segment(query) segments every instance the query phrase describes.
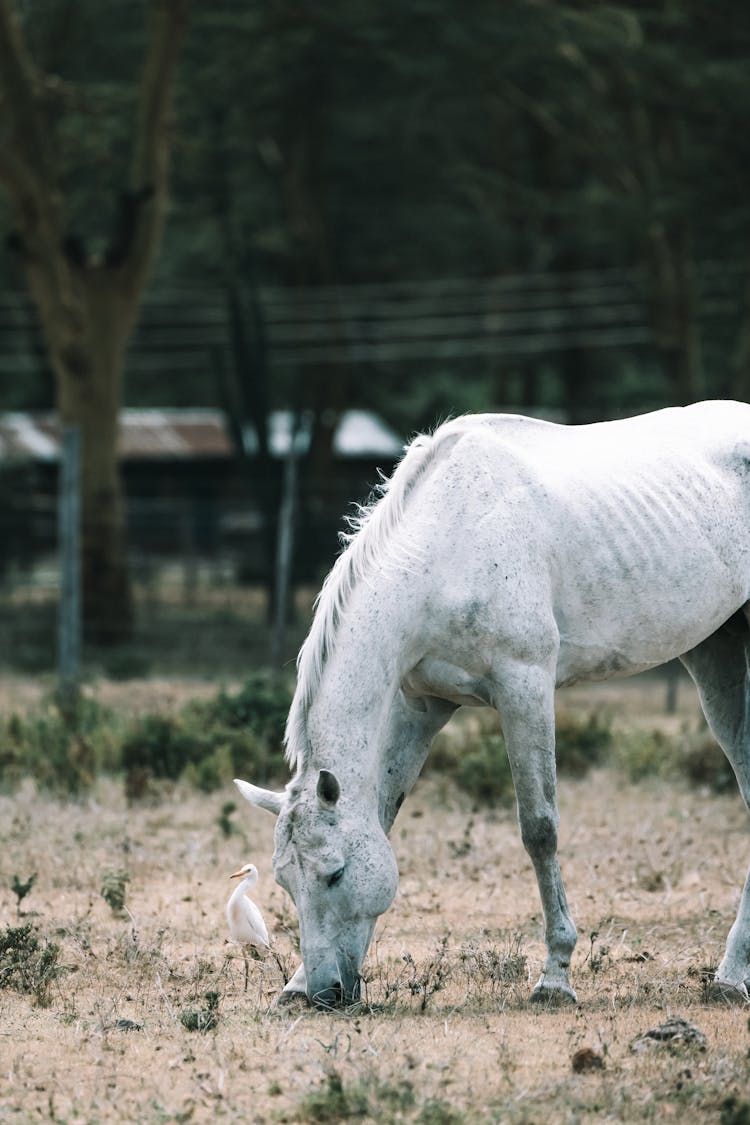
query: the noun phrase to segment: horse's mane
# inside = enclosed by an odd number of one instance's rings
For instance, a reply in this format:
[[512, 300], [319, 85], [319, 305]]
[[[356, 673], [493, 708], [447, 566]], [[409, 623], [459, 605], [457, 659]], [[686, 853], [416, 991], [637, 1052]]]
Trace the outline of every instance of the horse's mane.
[[303, 764], [307, 746], [306, 723], [308, 709], [320, 682], [325, 664], [334, 644], [337, 631], [355, 586], [370, 575], [391, 566], [406, 567], [415, 561], [415, 552], [405, 549], [396, 533], [401, 524], [408, 496], [433, 460], [446, 429], [444, 425], [432, 435], [420, 434], [407, 446], [403, 457], [390, 477], [382, 480], [366, 505], [359, 506], [355, 514], [346, 520], [350, 530], [340, 535], [344, 548], [328, 575], [316, 599], [313, 620], [307, 637], [300, 650], [297, 662], [297, 687], [287, 720], [285, 736], [286, 758], [292, 769]]

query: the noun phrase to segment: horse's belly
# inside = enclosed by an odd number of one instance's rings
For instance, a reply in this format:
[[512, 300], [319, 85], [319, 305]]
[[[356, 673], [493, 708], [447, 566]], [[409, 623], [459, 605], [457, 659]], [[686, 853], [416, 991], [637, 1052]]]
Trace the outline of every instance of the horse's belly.
[[568, 686], [583, 681], [597, 681], [629, 676], [666, 663], [671, 657], [648, 662], [633, 661], [627, 654], [598, 647], [584, 647], [572, 645], [562, 645], [557, 666], [556, 687]]
[[575, 495], [567, 506], [567, 521], [560, 520], [553, 571], [553, 612], [560, 638], [558, 682], [626, 675], [665, 663], [698, 645], [750, 598], [750, 515], [747, 503], [731, 476], [697, 464], [664, 481], [656, 471], [648, 482], [637, 477]]
[[586, 604], [577, 604], [558, 610], [556, 617], [560, 640], [557, 668], [558, 687], [581, 680], [605, 679], [632, 674], [661, 665], [694, 648], [732, 616], [747, 601], [747, 589], [729, 576], [705, 575], [693, 573], [688, 580], [660, 583], [657, 589], [637, 589], [626, 581], [615, 590], [603, 589]]

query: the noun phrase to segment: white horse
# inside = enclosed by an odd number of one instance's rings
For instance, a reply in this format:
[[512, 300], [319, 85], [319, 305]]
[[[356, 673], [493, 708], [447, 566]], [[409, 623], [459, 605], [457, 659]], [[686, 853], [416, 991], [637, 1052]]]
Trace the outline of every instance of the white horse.
[[[500, 715], [515, 786], [521, 835], [536, 872], [545, 920], [546, 963], [531, 999], [545, 1001], [576, 1000], [567, 973], [577, 936], [558, 866], [554, 696], [556, 686], [632, 673], [680, 658], [696, 682], [707, 721], [734, 769], [746, 805], [750, 797], [750, 405], [716, 400], [613, 422], [567, 427], [510, 414], [461, 417], [414, 441], [375, 503], [364, 510], [320, 593], [311, 629], [298, 660], [298, 684], [287, 723], [286, 755], [295, 775], [282, 794], [237, 782], [248, 800], [277, 814], [274, 861], [276, 879], [292, 896], [299, 914], [303, 964], [286, 987], [325, 1007], [358, 997], [360, 971], [378, 918], [396, 893], [398, 872], [386, 834], [419, 773], [434, 736], [458, 705], [491, 705]], [[713, 986], [717, 993], [747, 1001], [750, 978], [750, 875]]]

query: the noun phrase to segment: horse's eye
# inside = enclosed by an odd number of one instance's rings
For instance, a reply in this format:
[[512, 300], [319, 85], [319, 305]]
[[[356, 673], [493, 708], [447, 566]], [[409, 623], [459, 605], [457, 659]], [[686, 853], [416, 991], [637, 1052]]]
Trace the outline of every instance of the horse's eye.
[[336, 871], [328, 877], [327, 882], [328, 887], [333, 887], [337, 885], [341, 880], [343, 876], [344, 872], [344, 867], [342, 867]]

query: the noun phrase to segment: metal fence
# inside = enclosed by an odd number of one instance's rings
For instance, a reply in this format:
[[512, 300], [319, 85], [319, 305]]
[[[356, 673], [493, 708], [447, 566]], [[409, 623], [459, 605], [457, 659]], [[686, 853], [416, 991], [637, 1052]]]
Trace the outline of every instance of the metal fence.
[[[384, 368], [412, 370], [485, 357], [501, 360], [554, 355], [567, 348], [653, 351], [645, 281], [636, 271], [618, 269], [307, 289], [263, 288], [242, 298], [255, 307], [270, 370], [347, 365], [356, 373]], [[272, 645], [268, 596], [261, 581], [262, 525], [252, 508], [212, 509], [202, 535], [191, 500], [129, 497], [130, 567], [136, 602], [136, 642], [143, 659], [176, 666], [178, 656], [220, 665], [269, 655]], [[51, 498], [29, 496], [17, 482], [10, 497], [3, 495], [0, 479], [0, 664], [55, 666], [57, 613], [63, 581], [58, 561], [57, 505]], [[129, 352], [130, 369], [142, 374], [204, 370], [217, 351], [234, 363], [230, 308], [225, 292], [185, 286], [151, 291]], [[39, 370], [46, 363], [35, 313], [24, 295], [0, 293], [0, 379]], [[742, 266], [703, 263], [697, 272], [701, 315], [728, 354], [740, 315]], [[308, 570], [297, 583], [298, 633], [307, 622], [310, 591], [316, 588], [325, 566], [317, 574]], [[335, 515], [324, 533], [330, 540], [329, 563], [336, 551], [335, 531], [349, 496], [336, 502]], [[296, 536], [303, 543], [321, 528], [302, 525]], [[292, 653], [298, 638], [293, 627], [289, 634]]]
[[[281, 642], [274, 638], [272, 597], [267, 585], [244, 579], [245, 551], [240, 547], [218, 545], [212, 551], [163, 552], [135, 546], [127, 552], [134, 606], [134, 632], [126, 644], [108, 650], [97, 650], [83, 644], [83, 669], [100, 667], [108, 674], [180, 673], [236, 676], [259, 664], [270, 665], [275, 647], [279, 666], [292, 659], [307, 625], [315, 583], [296, 584], [291, 595], [289, 612]], [[0, 576], [0, 666], [7, 670], [71, 674], [70, 648], [76, 640], [63, 641], [59, 630], [66, 621], [64, 637], [75, 637], [75, 607], [62, 558], [64, 552], [51, 552], [10, 561]], [[172, 528], [176, 543], [181, 533], [179, 518], [161, 524], [166, 537]], [[0, 537], [4, 522], [0, 514]], [[59, 650], [63, 644], [67, 657]]]
[[[636, 269], [604, 269], [353, 285], [243, 288], [237, 295], [247, 336], [260, 334], [266, 362], [272, 370], [343, 366], [368, 370], [379, 367], [453, 363], [485, 357], [508, 360], [556, 355], [565, 350], [653, 349], [647, 281]], [[205, 371], [208, 357], [221, 355], [230, 365], [233, 361], [232, 306], [222, 287], [166, 285], [149, 291], [129, 351], [129, 369], [142, 375]], [[731, 349], [741, 309], [746, 267], [742, 263], [702, 262], [695, 269], [701, 324]], [[24, 293], [0, 292], [0, 377], [38, 370], [46, 361], [35, 312]]]

